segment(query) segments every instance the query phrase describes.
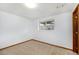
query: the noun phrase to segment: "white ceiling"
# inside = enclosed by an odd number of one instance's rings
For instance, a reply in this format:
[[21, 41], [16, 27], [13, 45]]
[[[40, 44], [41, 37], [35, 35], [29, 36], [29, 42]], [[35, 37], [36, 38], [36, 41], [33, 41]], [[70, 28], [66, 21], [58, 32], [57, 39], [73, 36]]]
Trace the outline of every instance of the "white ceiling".
[[[73, 10], [73, 7], [74, 9], [77, 4], [71, 3], [65, 3], [67, 4], [64, 3], [39, 3], [37, 7], [38, 8], [29, 8], [22, 3], [0, 3], [0, 10], [3, 11], [7, 12], [20, 16], [24, 17], [28, 19], [38, 19], [47, 17], [59, 14], [64, 12], [68, 12]], [[64, 5], [62, 9], [62, 4]], [[57, 8], [58, 5], [59, 8]]]

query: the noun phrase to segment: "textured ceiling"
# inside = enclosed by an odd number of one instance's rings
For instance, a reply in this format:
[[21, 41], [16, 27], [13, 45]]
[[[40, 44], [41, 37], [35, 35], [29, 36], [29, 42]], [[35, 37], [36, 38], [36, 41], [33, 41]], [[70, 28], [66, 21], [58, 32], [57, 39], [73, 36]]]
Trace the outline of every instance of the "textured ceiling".
[[77, 4], [71, 3], [65, 3], [67, 4], [63, 3], [39, 3], [37, 7], [38, 8], [29, 8], [22, 3], [0, 3], [0, 10], [3, 11], [7, 12], [20, 16], [24, 17], [28, 19], [38, 19], [47, 17], [55, 15], [66, 12], [72, 11], [73, 9]]

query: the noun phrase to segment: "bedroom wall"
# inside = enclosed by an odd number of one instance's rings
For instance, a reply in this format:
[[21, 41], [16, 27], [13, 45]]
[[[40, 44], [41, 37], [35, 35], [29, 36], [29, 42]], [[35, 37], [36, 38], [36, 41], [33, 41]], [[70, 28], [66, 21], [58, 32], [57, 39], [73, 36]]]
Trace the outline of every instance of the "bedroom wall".
[[0, 48], [3, 48], [8, 46], [13, 45], [17, 43], [25, 41], [31, 39], [33, 37], [33, 33], [32, 35], [33, 31], [32, 26], [32, 21], [19, 16], [17, 16], [13, 14], [8, 13], [1, 11], [0, 12]]
[[[72, 49], [72, 13], [70, 12], [64, 13], [57, 15], [45, 18], [45, 19], [28, 20], [28, 19], [18, 16], [17, 16], [13, 14], [8, 13], [1, 11], [0, 12], [0, 48], [3, 48], [8, 46], [13, 45], [17, 43], [25, 41], [31, 39], [35, 39], [45, 42], [56, 45]], [[48, 30], [50, 31], [46, 30], [39, 30], [39, 22], [47, 19], [55, 19], [55, 29], [53, 30]]]
[[[57, 15], [45, 18], [45, 19], [39, 19], [36, 21], [35, 19], [34, 24], [36, 29], [35, 30], [35, 34], [36, 34], [34, 38], [38, 40], [46, 42], [52, 44], [64, 47], [72, 49], [72, 13], [71, 12], [67, 12], [65, 13], [64, 13]], [[53, 30], [39, 30], [39, 22], [44, 20], [48, 20], [47, 19], [55, 19], [55, 29]]]

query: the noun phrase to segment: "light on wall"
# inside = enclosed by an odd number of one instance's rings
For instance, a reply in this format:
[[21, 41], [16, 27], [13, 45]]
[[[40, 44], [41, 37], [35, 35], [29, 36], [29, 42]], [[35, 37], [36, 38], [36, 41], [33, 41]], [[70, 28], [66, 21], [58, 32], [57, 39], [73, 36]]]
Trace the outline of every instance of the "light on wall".
[[23, 4], [29, 8], [36, 8], [37, 7], [37, 3], [25, 3]]

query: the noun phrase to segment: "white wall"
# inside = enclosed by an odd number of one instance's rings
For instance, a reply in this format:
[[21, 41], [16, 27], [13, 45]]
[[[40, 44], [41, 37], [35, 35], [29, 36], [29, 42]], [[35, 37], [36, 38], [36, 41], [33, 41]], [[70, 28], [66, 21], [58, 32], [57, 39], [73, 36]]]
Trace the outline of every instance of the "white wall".
[[52, 31], [48, 30], [50, 31], [44, 30], [39, 30], [39, 21], [44, 20], [46, 19], [33, 20], [29, 20], [15, 15], [0, 11], [0, 48], [3, 48], [17, 43], [31, 39], [31, 38], [46, 42], [52, 44], [61, 46], [69, 48], [73, 49], [72, 48], [72, 14], [70, 12], [61, 14], [54, 16], [45, 18], [47, 19], [50, 18], [48, 19], [52, 18], [50, 19], [55, 19], [55, 30], [50, 30]]
[[[54, 44], [54, 45], [62, 46], [63, 47], [69, 48], [72, 49], [72, 13], [71, 12], [68, 12], [68, 13], [63, 13], [63, 14], [55, 15], [55, 16], [52, 16], [48, 18], [45, 18], [45, 19], [40, 19], [36, 21], [36, 20], [34, 21], [35, 28], [37, 28], [35, 29], [35, 34], [36, 34], [34, 38], [41, 41], [47, 42], [47, 43]], [[46, 19], [55, 19], [55, 29], [54, 30], [38, 30], [39, 27], [39, 21], [42, 21]], [[37, 30], [36, 29], [37, 29]]]
[[33, 33], [32, 35], [33, 31], [32, 26], [32, 21], [18, 16], [11, 14], [1, 11], [0, 12], [0, 48], [3, 48], [14, 44], [28, 40], [32, 38], [33, 37]]

